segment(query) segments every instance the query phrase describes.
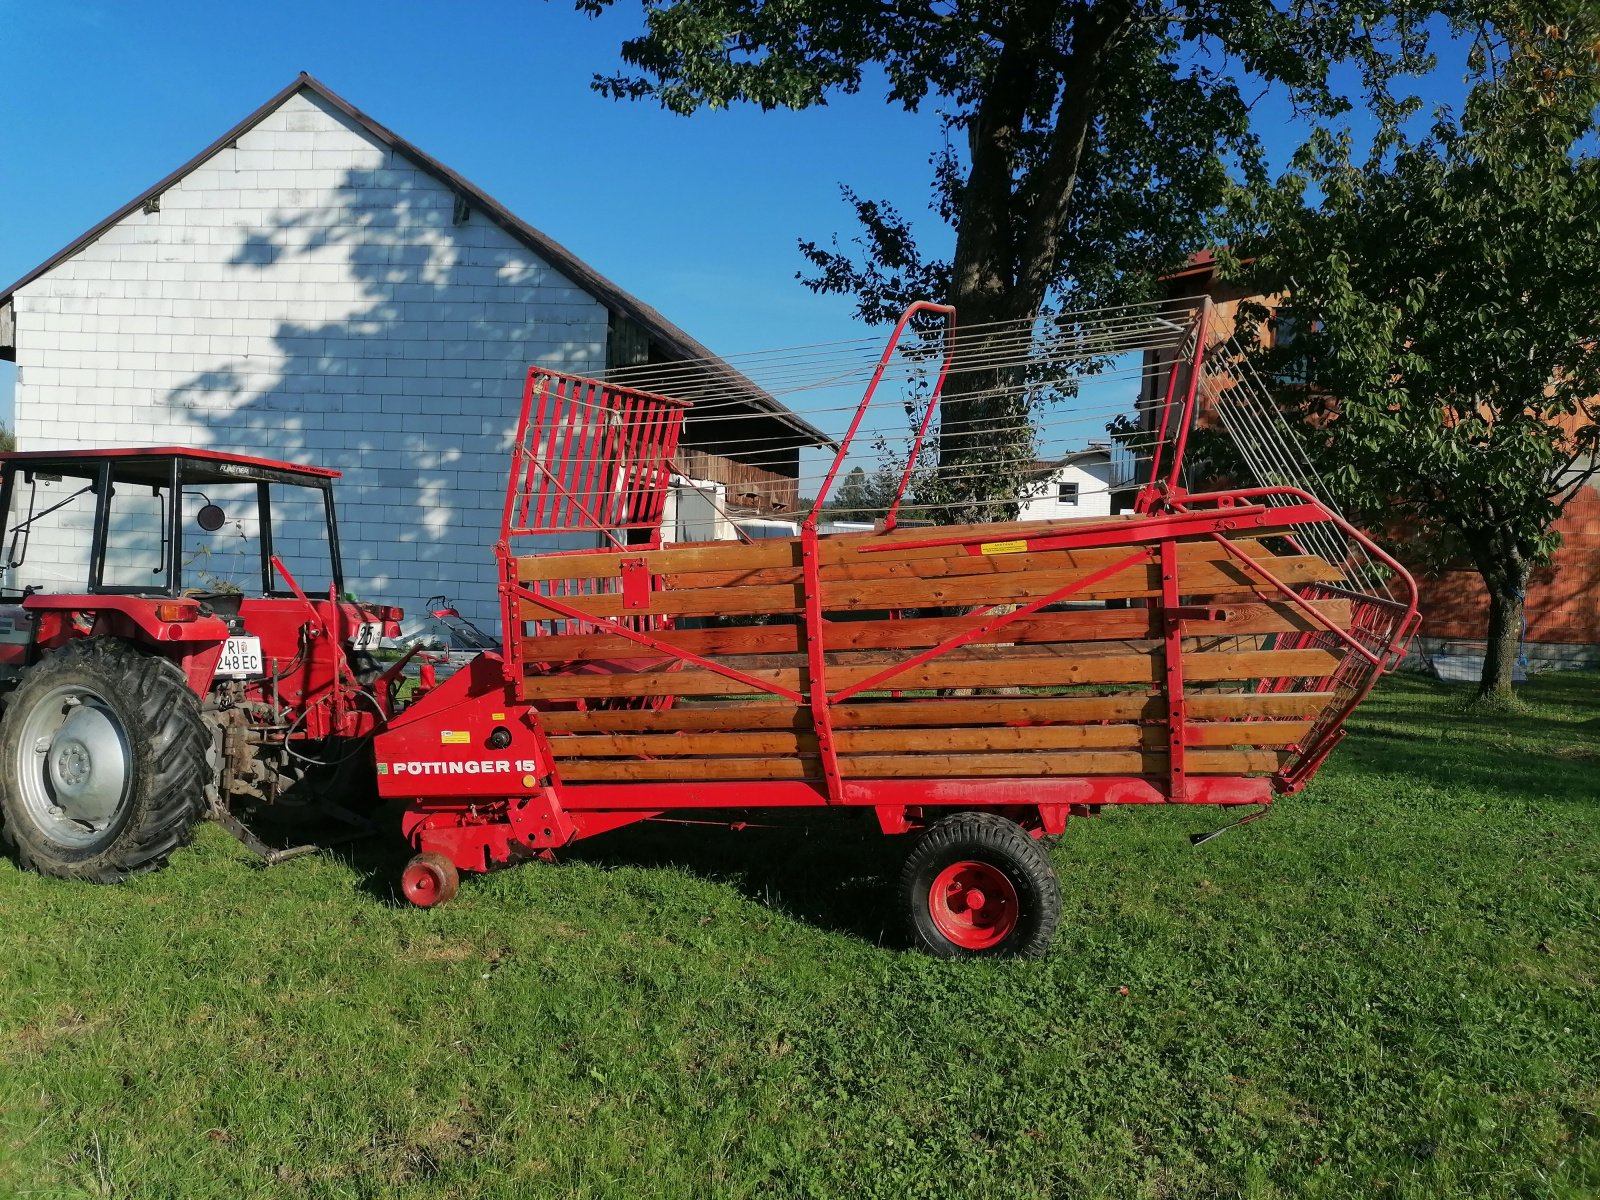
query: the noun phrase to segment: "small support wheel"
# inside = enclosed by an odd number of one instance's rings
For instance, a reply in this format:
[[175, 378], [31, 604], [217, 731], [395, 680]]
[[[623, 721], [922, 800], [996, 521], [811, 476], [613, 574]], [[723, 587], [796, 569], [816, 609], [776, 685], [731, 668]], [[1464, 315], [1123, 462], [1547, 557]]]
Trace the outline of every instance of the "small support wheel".
[[944, 817], [917, 837], [900, 876], [900, 898], [913, 944], [941, 958], [964, 958], [1003, 956], [1039, 957], [1046, 953], [1061, 914], [1060, 885], [1045, 848], [1018, 824], [990, 812], [967, 811]]
[[445, 903], [456, 895], [459, 884], [459, 876], [456, 866], [445, 856], [436, 852], [425, 852], [414, 857], [403, 870], [401, 877], [401, 891], [406, 900], [419, 907], [432, 907]]

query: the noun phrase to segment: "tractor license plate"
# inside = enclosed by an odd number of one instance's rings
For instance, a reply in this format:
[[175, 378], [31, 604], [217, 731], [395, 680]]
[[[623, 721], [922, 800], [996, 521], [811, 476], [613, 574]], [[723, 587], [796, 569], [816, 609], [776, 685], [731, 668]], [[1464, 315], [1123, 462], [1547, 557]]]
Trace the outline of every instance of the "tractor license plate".
[[232, 676], [252, 676], [264, 674], [260, 639], [256, 637], [229, 637], [226, 642], [217, 669], [217, 674]]
[[380, 622], [366, 622], [357, 627], [352, 640], [353, 648], [359, 650], [370, 650], [377, 649], [384, 635], [384, 624]]

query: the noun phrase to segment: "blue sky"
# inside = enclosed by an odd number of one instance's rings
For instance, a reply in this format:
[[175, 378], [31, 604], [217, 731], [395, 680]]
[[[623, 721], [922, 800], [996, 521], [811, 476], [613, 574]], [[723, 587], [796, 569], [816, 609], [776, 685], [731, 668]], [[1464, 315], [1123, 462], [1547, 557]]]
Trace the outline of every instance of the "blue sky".
[[[648, 104], [611, 102], [589, 90], [590, 75], [617, 64], [617, 46], [632, 28], [627, 12], [592, 21], [557, 3], [275, 3], [269, 6], [166, 2], [141, 5], [0, 1], [0, 189], [0, 287], [8, 284], [191, 156], [305, 70], [469, 179], [720, 352], [838, 339], [858, 333], [843, 299], [816, 297], [796, 282], [798, 236], [824, 238], [850, 218], [837, 193], [840, 179], [920, 210], [936, 121], [887, 107], [876, 98], [802, 114], [739, 110], [679, 119]], [[9, 412], [10, 364], [2, 364], [3, 402]]]
[[[185, 160], [304, 70], [456, 170], [721, 353], [857, 337], [846, 299], [814, 296], [793, 278], [803, 266], [795, 240], [849, 229], [850, 214], [838, 197], [840, 181], [920, 215], [926, 213], [928, 157], [939, 139], [934, 113], [907, 115], [872, 90], [807, 113], [731, 111], [676, 118], [648, 104], [609, 101], [589, 90], [590, 74], [617, 66], [617, 46], [637, 25], [637, 10], [626, 5], [594, 22], [559, 1], [491, 0], [481, 3], [282, 1], [268, 5], [160, 0], [145, 4], [0, 0], [0, 277], [7, 285]], [[1261, 125], [1279, 162], [1300, 139], [1285, 114], [1264, 111]], [[0, 415], [10, 416], [12, 367], [0, 363]], [[1428, 88], [1437, 99], [1453, 90], [1447, 77]]]

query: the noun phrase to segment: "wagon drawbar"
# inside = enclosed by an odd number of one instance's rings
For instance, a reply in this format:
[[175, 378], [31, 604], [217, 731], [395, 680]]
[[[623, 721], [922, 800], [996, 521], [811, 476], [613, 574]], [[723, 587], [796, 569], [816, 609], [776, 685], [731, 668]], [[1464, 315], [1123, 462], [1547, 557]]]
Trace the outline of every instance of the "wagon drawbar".
[[[504, 650], [486, 653], [395, 715], [374, 742], [379, 793], [407, 802], [403, 831], [419, 852], [403, 873], [402, 893], [423, 907], [450, 899], [460, 876], [552, 853], [576, 840], [671, 812], [827, 805], [870, 808], [885, 834], [912, 835], [898, 893], [912, 940], [938, 955], [1042, 953], [1060, 913], [1059, 884], [1038, 839], [1108, 804], [1266, 805], [1305, 786], [1341, 737], [1344, 721], [1384, 671], [1396, 665], [1416, 624], [1416, 588], [1402, 566], [1282, 469], [1281, 452], [1257, 469], [1260, 485], [1191, 492], [1183, 487], [1186, 446], [1197, 423], [1228, 430], [1248, 453], [1266, 441], [1240, 363], [1208, 359], [1208, 309], [1187, 316], [1152, 413], [1148, 474], [1132, 514], [1107, 518], [904, 528], [897, 513], [930, 431], [956, 348], [952, 310], [919, 303], [902, 316], [797, 537], [666, 545], [661, 523], [687, 402], [634, 387], [533, 368], [527, 378], [497, 547]], [[919, 341], [931, 387], [893, 505], [873, 532], [822, 535], [818, 518], [888, 366], [930, 322], [942, 323], [942, 342]], [[1107, 354], [1107, 341], [1086, 338], [1084, 354]]]

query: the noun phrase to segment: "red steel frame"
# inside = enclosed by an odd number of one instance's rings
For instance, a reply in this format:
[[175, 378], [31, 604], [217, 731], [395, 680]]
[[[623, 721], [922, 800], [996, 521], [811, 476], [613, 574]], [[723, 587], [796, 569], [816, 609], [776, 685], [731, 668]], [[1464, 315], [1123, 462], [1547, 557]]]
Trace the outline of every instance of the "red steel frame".
[[[671, 464], [687, 405], [671, 399], [540, 369], [530, 371], [519, 421], [499, 545], [507, 650], [452, 678], [433, 699], [466, 715], [482, 710], [501, 723], [515, 707], [524, 724], [510, 736], [521, 780], [469, 788], [464, 781], [391, 781], [385, 792], [415, 800], [404, 828], [419, 848], [441, 850], [465, 868], [479, 869], [539, 850], [671, 810], [819, 805], [871, 806], [886, 832], [905, 831], [938, 806], [990, 807], [1036, 814], [1036, 828], [1060, 833], [1070, 812], [1104, 804], [1260, 805], [1304, 787], [1342, 735], [1344, 720], [1385, 671], [1397, 665], [1418, 621], [1415, 583], [1398, 562], [1307, 491], [1283, 487], [1187, 494], [1179, 483], [1205, 356], [1206, 309], [1197, 312], [1192, 333], [1171, 368], [1150, 475], [1135, 504], [1142, 517], [1006, 534], [1008, 552], [1133, 545], [1132, 553], [1082, 579], [1002, 615], [987, 606], [972, 612], [972, 627], [838, 692], [827, 688], [825, 600], [819, 564], [817, 518], [905, 331], [918, 315], [944, 319], [946, 341], [937, 379], [885, 526], [891, 529], [952, 364], [954, 312], [947, 306], [921, 303], [906, 310], [890, 339], [801, 531], [802, 625], [810, 687], [802, 694], [675, 646], [661, 637], [663, 618], [602, 617], [584, 610], [584, 597], [519, 582], [513, 538], [581, 533], [606, 537], [618, 548], [656, 549]], [[834, 706], [961, 647], [995, 637], [1007, 625], [1126, 570], [1157, 565], [1169, 768], [1165, 779], [1138, 777], [924, 779], [849, 779], [840, 770], [832, 720]], [[534, 707], [516, 698], [527, 664], [520, 636], [523, 602], [550, 615], [534, 622], [535, 634], [560, 626], [604, 632], [685, 665], [700, 667], [807, 708], [819, 750], [821, 779], [748, 783], [562, 782]], [[1263, 690], [1334, 691], [1335, 701], [1280, 770], [1270, 777], [1188, 777], [1184, 765], [1193, 737], [1187, 716], [1182, 651], [1189, 624], [1215, 619], [1214, 611], [1184, 607], [1178, 538], [1209, 538], [1316, 624], [1314, 631], [1273, 636], [1277, 648], [1326, 648], [1345, 652], [1333, 674], [1323, 679], [1264, 681]], [[1323, 585], [1293, 588], [1229, 541], [1228, 535], [1307, 526], [1330, 525], [1388, 570], [1405, 600]], [[434, 737], [438, 720], [407, 710], [380, 742], [380, 753], [417, 753]], [[896, 541], [892, 547], [958, 546], [971, 555], [995, 551], [980, 534], [930, 532], [926, 540]], [[591, 592], [647, 596], [651, 580], [625, 563], [620, 580], [592, 580]], [[1350, 601], [1353, 619], [1343, 628], [1310, 602], [1329, 597]], [[591, 555], [607, 546], [552, 552]], [[1182, 398], [1178, 392], [1180, 368], [1188, 372]], [[639, 542], [617, 535], [638, 530]]]

